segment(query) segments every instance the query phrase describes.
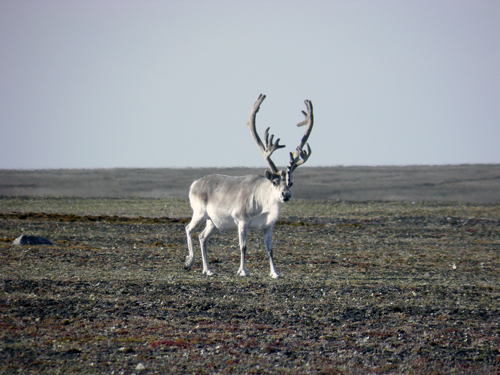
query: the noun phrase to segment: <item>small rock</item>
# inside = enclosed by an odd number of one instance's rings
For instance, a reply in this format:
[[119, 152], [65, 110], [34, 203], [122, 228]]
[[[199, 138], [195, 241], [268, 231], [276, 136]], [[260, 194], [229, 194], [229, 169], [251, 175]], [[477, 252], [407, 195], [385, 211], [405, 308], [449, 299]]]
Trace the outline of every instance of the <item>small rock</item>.
[[53, 243], [47, 239], [42, 237], [37, 236], [25, 235], [21, 235], [21, 236], [15, 239], [13, 243], [15, 245], [53, 245]]
[[144, 370], [145, 370], [145, 366], [141, 363], [139, 363], [136, 367], [135, 369], [139, 371]]

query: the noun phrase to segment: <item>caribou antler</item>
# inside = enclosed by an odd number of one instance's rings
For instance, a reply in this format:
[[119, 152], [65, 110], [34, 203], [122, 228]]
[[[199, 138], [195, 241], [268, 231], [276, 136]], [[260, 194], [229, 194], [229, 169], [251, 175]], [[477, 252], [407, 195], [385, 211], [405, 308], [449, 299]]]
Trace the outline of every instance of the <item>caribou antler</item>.
[[261, 103], [267, 97], [261, 93], [254, 105], [247, 124], [255, 141], [257, 144], [264, 158], [268, 164], [272, 172], [276, 174], [279, 172], [273, 161], [270, 158], [273, 152], [277, 149], [283, 148], [286, 146], [278, 144], [280, 140], [279, 138], [273, 143], [274, 135], [269, 136], [269, 127], [264, 131], [265, 144], [263, 144], [258, 134], [257, 134], [255, 121], [256, 119], [256, 115], [260, 108]]
[[[297, 124], [298, 127], [308, 125], [305, 133], [295, 151], [290, 153], [290, 162], [288, 168], [289, 171], [292, 172], [299, 166], [303, 164], [307, 161], [311, 154], [311, 149], [307, 141], [309, 137], [312, 130], [314, 121], [313, 112], [312, 102], [308, 100], [304, 100], [308, 112], [302, 111], [305, 117], [303, 121]], [[307, 145], [307, 150], [304, 150], [304, 145]]]

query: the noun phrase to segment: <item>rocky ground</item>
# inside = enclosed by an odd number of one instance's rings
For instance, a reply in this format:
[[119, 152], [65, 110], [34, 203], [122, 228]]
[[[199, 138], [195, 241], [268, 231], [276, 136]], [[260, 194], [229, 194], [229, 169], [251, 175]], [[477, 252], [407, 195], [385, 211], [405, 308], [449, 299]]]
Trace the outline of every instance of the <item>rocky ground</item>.
[[[60, 200], [2, 198], [0, 218], [0, 373], [97, 373], [101, 374], [196, 373], [268, 373], [349, 374], [370, 373], [449, 374], [497, 374], [500, 370], [500, 256], [500, 207], [489, 204], [298, 201], [287, 207], [275, 229], [275, 264], [282, 277], [276, 281], [268, 276], [269, 268], [260, 236], [252, 233], [247, 258], [248, 278], [237, 277], [239, 254], [235, 233], [216, 234], [210, 242], [209, 259], [216, 276], [202, 276], [199, 256], [191, 272], [182, 268], [187, 251], [185, 244], [186, 202], [163, 200]], [[49, 238], [55, 245], [13, 246], [12, 240], [24, 233]], [[159, 215], [168, 207], [173, 207], [169, 218]], [[131, 216], [120, 211], [129, 204]]]

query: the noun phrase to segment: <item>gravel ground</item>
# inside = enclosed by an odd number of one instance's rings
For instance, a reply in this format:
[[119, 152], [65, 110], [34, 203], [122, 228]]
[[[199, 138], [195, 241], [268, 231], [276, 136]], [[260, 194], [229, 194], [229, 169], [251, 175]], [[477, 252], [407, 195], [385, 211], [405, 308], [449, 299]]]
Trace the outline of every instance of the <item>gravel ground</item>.
[[[118, 208], [129, 201], [80, 200], [76, 210], [73, 201], [33, 199], [26, 205], [22, 198], [3, 199], [0, 220], [0, 373], [97, 373], [101, 374], [198, 373], [269, 373], [348, 374], [371, 373], [448, 374], [497, 374], [500, 370], [500, 273], [500, 208], [496, 205], [467, 204], [300, 201], [286, 208], [275, 230], [275, 264], [283, 278], [271, 279], [260, 234], [251, 234], [247, 258], [248, 278], [237, 277], [239, 254], [236, 233], [217, 234], [210, 240], [209, 259], [217, 277], [202, 276], [199, 256], [191, 272], [182, 267], [187, 252], [184, 227], [189, 220], [182, 217], [186, 202], [175, 201], [181, 210], [167, 214], [175, 219], [160, 216], [169, 200], [134, 200], [134, 216], [125, 216]], [[24, 233], [48, 237], [55, 245], [33, 246], [12, 246], [13, 239]], [[147, 217], [155, 204], [157, 217]], [[41, 208], [29, 214], [28, 207]]]

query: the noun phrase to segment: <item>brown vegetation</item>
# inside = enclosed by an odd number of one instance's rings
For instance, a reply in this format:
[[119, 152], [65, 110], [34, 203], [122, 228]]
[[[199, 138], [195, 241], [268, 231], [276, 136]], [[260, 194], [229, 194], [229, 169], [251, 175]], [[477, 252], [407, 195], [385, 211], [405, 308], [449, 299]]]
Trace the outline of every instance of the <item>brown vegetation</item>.
[[[283, 278], [271, 280], [260, 234], [251, 235], [247, 266], [250, 277], [236, 277], [239, 254], [235, 233], [216, 234], [210, 242], [209, 257], [217, 277], [202, 276], [199, 257], [192, 272], [182, 269], [186, 251], [183, 219], [189, 211], [186, 200], [127, 199], [2, 198], [0, 216], [0, 372], [5, 373], [230, 373], [336, 373], [491, 374], [500, 371], [500, 277], [499, 206], [487, 204], [315, 201], [295, 201], [287, 206], [275, 231], [276, 266]], [[54, 246], [13, 246], [10, 241], [24, 233], [49, 237]], [[123, 215], [124, 208], [135, 216]]]

